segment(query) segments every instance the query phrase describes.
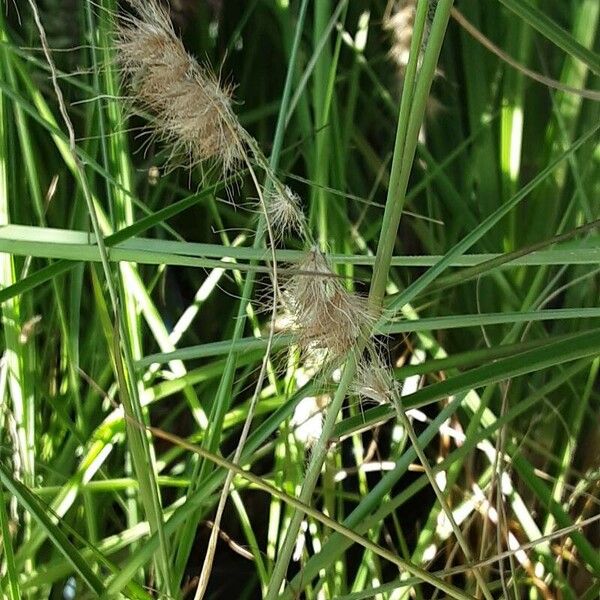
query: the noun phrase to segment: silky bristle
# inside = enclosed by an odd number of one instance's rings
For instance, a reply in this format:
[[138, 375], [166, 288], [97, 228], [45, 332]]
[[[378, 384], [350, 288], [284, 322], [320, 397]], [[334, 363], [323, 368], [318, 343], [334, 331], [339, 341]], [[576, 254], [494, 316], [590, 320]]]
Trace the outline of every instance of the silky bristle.
[[395, 3], [390, 16], [384, 20], [384, 28], [390, 32], [392, 44], [390, 50], [390, 56], [398, 66], [402, 73], [406, 69], [408, 62], [410, 47], [413, 33], [416, 9], [415, 4], [415, 0], [400, 0]]
[[[400, 73], [403, 76], [407, 68], [414, 29], [416, 13], [416, 0], [394, 0], [390, 13], [384, 18], [383, 23], [384, 29], [390, 33], [391, 39], [391, 46], [389, 54], [397, 65]], [[435, 12], [437, 4], [437, 0], [429, 0], [427, 13], [427, 17], [419, 51], [422, 54], [428, 39], [431, 25]]]

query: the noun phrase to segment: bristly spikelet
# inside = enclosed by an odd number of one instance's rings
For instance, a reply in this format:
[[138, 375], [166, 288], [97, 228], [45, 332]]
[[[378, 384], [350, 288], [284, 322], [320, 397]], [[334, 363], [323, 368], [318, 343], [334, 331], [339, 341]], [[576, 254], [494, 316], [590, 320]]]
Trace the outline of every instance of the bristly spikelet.
[[273, 188], [265, 195], [265, 201], [266, 211], [273, 235], [274, 241], [279, 242], [286, 235], [295, 233], [302, 237], [306, 237], [306, 222], [305, 217], [302, 211], [300, 197], [287, 186], [283, 186], [279, 184], [275, 184]]
[[318, 350], [325, 351], [328, 359], [334, 361], [345, 356], [348, 351], [360, 340], [367, 340], [370, 335], [375, 319], [366, 299], [348, 292], [330, 269], [325, 258], [318, 248], [313, 247], [298, 266], [296, 274], [289, 279], [285, 286], [283, 300], [292, 317], [293, 329], [297, 337], [298, 344], [305, 354]]
[[171, 146], [169, 165], [192, 167], [201, 162], [212, 161], [221, 165], [225, 173], [232, 171], [241, 163], [244, 153], [246, 134], [231, 109], [232, 88], [221, 85], [217, 78], [188, 54], [175, 32], [167, 11], [155, 0], [127, 0], [137, 14], [121, 16], [117, 25], [115, 45], [124, 86], [135, 108], [151, 117], [156, 137]]
[[[416, 0], [392, 0], [384, 17], [383, 22], [384, 29], [390, 32], [391, 40], [390, 56], [398, 66], [402, 76], [407, 68], [416, 15]], [[428, 39], [430, 27], [435, 11], [437, 4], [437, 0], [429, 0], [426, 25], [421, 44], [421, 51], [423, 51]]]
[[389, 15], [384, 18], [384, 28], [390, 32], [392, 44], [390, 50], [390, 56], [398, 66], [403, 74], [407, 66], [415, 19], [415, 0], [399, 0], [394, 2], [393, 7]]
[[395, 396], [400, 393], [400, 385], [394, 378], [391, 371], [386, 365], [375, 349], [371, 348], [368, 353], [368, 357], [363, 358], [358, 364], [356, 374], [351, 387], [351, 392], [363, 399], [367, 399], [379, 404], [386, 404], [394, 401]]

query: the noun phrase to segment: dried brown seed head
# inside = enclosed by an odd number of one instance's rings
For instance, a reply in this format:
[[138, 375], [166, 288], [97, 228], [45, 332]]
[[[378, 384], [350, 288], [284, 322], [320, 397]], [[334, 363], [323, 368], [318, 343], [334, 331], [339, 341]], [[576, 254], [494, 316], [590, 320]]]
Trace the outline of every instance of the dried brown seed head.
[[334, 360], [341, 358], [361, 339], [368, 339], [375, 320], [366, 299], [357, 295], [349, 293], [331, 270], [325, 258], [318, 248], [312, 248], [298, 267], [297, 274], [291, 277], [286, 284], [283, 295], [285, 304], [292, 316], [293, 328], [297, 336], [298, 344], [305, 353], [320, 350], [326, 351], [329, 359]]
[[302, 238], [306, 237], [306, 221], [301, 208], [301, 202], [300, 197], [287, 186], [283, 186], [276, 184], [265, 196], [265, 203], [267, 215], [273, 235], [274, 241], [279, 242], [285, 235], [294, 233], [299, 234]]
[[172, 147], [169, 160], [170, 165], [192, 167], [201, 162], [210, 161], [219, 163], [225, 173], [235, 169], [243, 159], [246, 134], [231, 109], [232, 87], [222, 85], [215, 76], [188, 54], [175, 32], [167, 11], [155, 0], [127, 0], [138, 14], [123, 16], [118, 24], [115, 45], [124, 85], [135, 109], [150, 116], [156, 137]]
[[415, 0], [400, 0], [395, 2], [390, 15], [384, 19], [384, 28], [391, 33], [391, 41], [390, 56], [398, 66], [402, 74], [407, 67], [414, 26], [416, 8], [416, 4]]
[[370, 400], [379, 404], [390, 403], [400, 391], [399, 383], [395, 380], [391, 371], [373, 348], [368, 354], [368, 358], [364, 358], [359, 362], [354, 380], [351, 387], [351, 391], [361, 398]]
[[[398, 66], [401, 74], [403, 75], [407, 67], [414, 28], [416, 13], [416, 0], [393, 0], [386, 11], [383, 22], [383, 26], [391, 35], [391, 43], [390, 56]], [[420, 52], [422, 53], [427, 43], [431, 26], [437, 5], [437, 0], [430, 0], [428, 5], [427, 18], [421, 44]]]

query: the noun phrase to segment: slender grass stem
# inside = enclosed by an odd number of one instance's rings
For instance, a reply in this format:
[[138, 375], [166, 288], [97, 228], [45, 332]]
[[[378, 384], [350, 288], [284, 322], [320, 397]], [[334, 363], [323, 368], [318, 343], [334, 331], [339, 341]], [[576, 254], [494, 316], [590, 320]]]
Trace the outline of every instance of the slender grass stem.
[[[440, 488], [428, 460], [420, 446], [412, 425], [402, 405], [399, 397], [392, 400], [399, 421], [405, 428], [411, 441], [413, 447], [424, 469], [430, 484], [441, 506], [443, 511], [450, 523], [458, 544], [469, 562], [473, 562], [474, 558], [467, 541], [457, 523], [448, 504], [443, 492]], [[477, 583], [480, 587], [484, 596], [488, 600], [492, 600], [493, 597], [484, 579], [480, 569], [474, 568], [472, 571]]]

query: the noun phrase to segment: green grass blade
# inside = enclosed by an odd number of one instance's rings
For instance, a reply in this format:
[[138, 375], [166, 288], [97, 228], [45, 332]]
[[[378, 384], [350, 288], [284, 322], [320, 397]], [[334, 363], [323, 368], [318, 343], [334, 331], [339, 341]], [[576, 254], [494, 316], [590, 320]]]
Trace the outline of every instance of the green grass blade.
[[4, 465], [0, 464], [0, 478], [3, 484], [17, 499], [24, 508], [46, 533], [57, 549], [63, 554], [93, 593], [101, 597], [105, 590], [104, 585], [97, 575], [91, 569], [88, 561], [83, 558], [67, 537], [53, 521], [39, 501], [24, 485], [14, 479], [6, 469]]

